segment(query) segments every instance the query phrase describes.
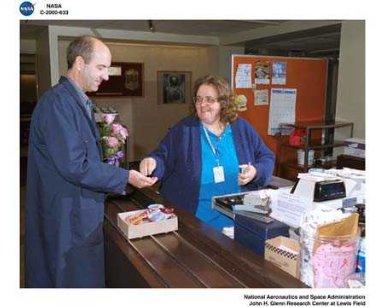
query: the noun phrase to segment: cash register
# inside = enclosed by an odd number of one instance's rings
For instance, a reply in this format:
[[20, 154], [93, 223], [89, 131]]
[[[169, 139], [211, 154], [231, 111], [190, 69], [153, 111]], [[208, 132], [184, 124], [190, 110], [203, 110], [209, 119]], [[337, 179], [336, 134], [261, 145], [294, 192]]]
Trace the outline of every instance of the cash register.
[[261, 197], [257, 190], [252, 192], [247, 192], [231, 194], [213, 197], [212, 200], [212, 208], [224, 214], [233, 219], [235, 218], [235, 215], [244, 215], [265, 223], [269, 223], [273, 221], [273, 219], [267, 216], [270, 212], [270, 199], [267, 197]]
[[308, 173], [302, 173], [298, 175], [298, 179], [292, 188], [291, 193], [299, 197], [307, 199], [313, 203], [311, 207], [315, 207], [318, 204], [327, 205], [337, 209], [345, 207], [350, 207], [364, 200], [360, 199], [363, 192], [362, 186], [358, 180], [344, 177], [341, 177], [341, 171], [327, 170], [325, 171], [315, 171]]
[[316, 181], [312, 181], [303, 179], [297, 181], [293, 187], [291, 193], [294, 193], [299, 183], [307, 185], [308, 184], [312, 186], [306, 188], [310, 193], [310, 195], [313, 195], [313, 202], [320, 202], [332, 200], [346, 198], [346, 190], [344, 181], [339, 179], [335, 179]]

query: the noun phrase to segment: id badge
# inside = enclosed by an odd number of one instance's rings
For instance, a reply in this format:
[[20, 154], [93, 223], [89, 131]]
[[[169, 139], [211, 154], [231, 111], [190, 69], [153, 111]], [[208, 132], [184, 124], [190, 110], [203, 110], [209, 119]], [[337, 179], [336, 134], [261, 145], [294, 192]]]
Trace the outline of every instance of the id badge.
[[213, 168], [214, 180], [215, 183], [220, 183], [225, 181], [224, 170], [223, 166], [217, 166]]

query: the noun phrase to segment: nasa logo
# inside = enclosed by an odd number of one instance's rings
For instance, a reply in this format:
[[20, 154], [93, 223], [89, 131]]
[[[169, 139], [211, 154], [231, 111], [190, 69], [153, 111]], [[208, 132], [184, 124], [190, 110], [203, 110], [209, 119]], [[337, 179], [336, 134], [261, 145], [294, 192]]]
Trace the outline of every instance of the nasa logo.
[[34, 5], [30, 2], [26, 1], [22, 3], [21, 4], [19, 8], [20, 13], [25, 16], [30, 16], [34, 11]]

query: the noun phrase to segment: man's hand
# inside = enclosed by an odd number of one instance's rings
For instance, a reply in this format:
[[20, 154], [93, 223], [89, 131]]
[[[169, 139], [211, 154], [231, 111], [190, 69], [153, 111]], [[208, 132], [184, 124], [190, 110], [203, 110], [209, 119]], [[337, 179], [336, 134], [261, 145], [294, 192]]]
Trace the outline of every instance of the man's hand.
[[128, 183], [138, 188], [142, 188], [151, 186], [155, 183], [157, 182], [158, 178], [156, 177], [147, 177], [135, 170], [130, 170], [129, 173]]
[[257, 173], [257, 171], [255, 167], [253, 165], [249, 164], [245, 164], [238, 166], [243, 170], [238, 176], [238, 181], [239, 185], [245, 185], [247, 184], [254, 179]]
[[156, 168], [156, 160], [153, 158], [149, 157], [143, 159], [140, 164], [140, 172], [145, 176], [150, 176], [152, 173]]

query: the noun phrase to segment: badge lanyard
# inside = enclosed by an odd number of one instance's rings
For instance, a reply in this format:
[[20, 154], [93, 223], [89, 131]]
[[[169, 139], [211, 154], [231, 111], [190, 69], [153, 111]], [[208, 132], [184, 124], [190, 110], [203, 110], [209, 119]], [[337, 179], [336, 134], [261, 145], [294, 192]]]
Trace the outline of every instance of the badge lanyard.
[[223, 182], [225, 181], [224, 170], [223, 166], [220, 166], [219, 159], [219, 155], [218, 151], [213, 145], [207, 131], [205, 127], [203, 125], [203, 129], [208, 142], [211, 149], [216, 159], [217, 166], [213, 168], [214, 182], [217, 183]]

